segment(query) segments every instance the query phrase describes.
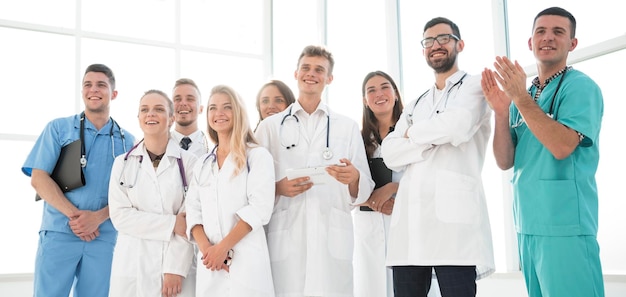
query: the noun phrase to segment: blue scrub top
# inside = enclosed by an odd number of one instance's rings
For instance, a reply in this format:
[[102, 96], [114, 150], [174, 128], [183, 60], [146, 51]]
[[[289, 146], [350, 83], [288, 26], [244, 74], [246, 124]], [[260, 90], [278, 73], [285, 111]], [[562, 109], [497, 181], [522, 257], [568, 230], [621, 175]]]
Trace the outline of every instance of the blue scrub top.
[[[115, 156], [122, 154], [129, 150], [134, 142], [134, 137], [126, 131], [120, 130], [119, 126], [115, 125], [111, 119], [99, 130], [85, 117], [84, 129], [84, 138], [87, 162], [87, 166], [83, 168], [85, 179], [85, 186], [75, 189], [64, 194], [78, 209], [96, 211], [108, 205], [108, 189], [111, 169]], [[28, 156], [22, 168], [23, 173], [30, 177], [33, 168], [43, 170], [49, 173], [53, 171], [62, 147], [80, 138], [80, 114], [68, 117], [55, 119], [47, 124]], [[40, 231], [54, 231], [68, 233], [73, 233], [69, 226], [69, 220], [66, 216], [44, 201], [44, 207], [41, 227]], [[108, 218], [99, 228], [101, 239], [110, 242], [116, 242], [116, 232]], [[113, 126], [113, 139], [110, 133]], [[123, 131], [124, 140], [121, 139]]]
[[[583, 134], [585, 138], [569, 157], [558, 161], [528, 129], [525, 123], [519, 124], [521, 117], [516, 107], [511, 103], [510, 116], [511, 132], [515, 148], [514, 172], [512, 182], [514, 186], [514, 216], [517, 232], [532, 235], [557, 236], [596, 235], [598, 226], [598, 196], [595, 175], [599, 160], [599, 151], [598, 140], [604, 108], [601, 90], [593, 80], [581, 72], [574, 69], [567, 71], [554, 102], [554, 119], [563, 124]], [[560, 78], [556, 77], [546, 86], [538, 99], [538, 103], [544, 111], [548, 112]], [[530, 90], [531, 97], [536, 93], [537, 88], [533, 86]]]

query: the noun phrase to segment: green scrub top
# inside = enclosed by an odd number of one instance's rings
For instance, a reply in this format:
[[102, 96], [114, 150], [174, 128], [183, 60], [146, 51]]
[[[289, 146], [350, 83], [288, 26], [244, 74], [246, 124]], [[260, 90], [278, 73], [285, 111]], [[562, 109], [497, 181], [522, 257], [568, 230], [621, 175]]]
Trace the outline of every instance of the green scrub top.
[[[569, 157], [559, 161], [541, 144], [524, 123], [515, 105], [511, 103], [510, 114], [511, 133], [515, 147], [514, 173], [512, 180], [514, 192], [514, 217], [517, 233], [532, 235], [555, 236], [596, 235], [598, 226], [598, 198], [595, 174], [599, 160], [598, 140], [603, 112], [603, 99], [600, 88], [591, 78], [579, 71], [571, 69], [554, 79], [545, 87], [538, 99], [538, 103], [546, 113], [550, 110], [554, 94], [554, 114], [552, 118], [584, 135], [584, 139]], [[532, 86], [528, 91], [533, 97], [538, 88]], [[565, 75], [559, 88], [557, 88], [562, 75]]]

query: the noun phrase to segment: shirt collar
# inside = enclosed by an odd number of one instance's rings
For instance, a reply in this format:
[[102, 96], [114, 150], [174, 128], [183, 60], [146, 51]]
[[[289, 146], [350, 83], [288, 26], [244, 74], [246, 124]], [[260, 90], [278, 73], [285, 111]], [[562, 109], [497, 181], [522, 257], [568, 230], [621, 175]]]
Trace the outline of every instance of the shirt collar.
[[[291, 114], [294, 115], [299, 112], [306, 113], [301, 106], [298, 101], [295, 101], [291, 106], [286, 109], [290, 110], [289, 109], [291, 110]], [[328, 106], [322, 102], [320, 102], [317, 107], [315, 111], [311, 114], [314, 114], [320, 112], [321, 112], [326, 116], [330, 114]], [[287, 111], [288, 115], [289, 111]]]
[[200, 134], [203, 134], [203, 132], [199, 129], [195, 131], [189, 135], [184, 135], [174, 129], [171, 132], [172, 139], [173, 137], [178, 143], [183, 137], [187, 136], [193, 140], [197, 139]]
[[542, 90], [546, 86], [553, 80], [562, 74], [566, 71], [571, 69], [573, 67], [569, 66], [566, 66], [553, 75], [546, 79], [543, 85], [543, 87], [541, 83], [538, 76], [533, 79], [532, 84], [534, 86]]

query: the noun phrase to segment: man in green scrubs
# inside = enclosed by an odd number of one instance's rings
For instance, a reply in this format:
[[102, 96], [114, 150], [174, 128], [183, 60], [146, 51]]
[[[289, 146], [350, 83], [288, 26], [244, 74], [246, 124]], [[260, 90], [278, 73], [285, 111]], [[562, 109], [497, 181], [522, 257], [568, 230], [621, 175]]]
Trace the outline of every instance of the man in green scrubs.
[[495, 71], [487, 69], [483, 72], [482, 87], [486, 97], [495, 114], [494, 151], [497, 164], [503, 170], [513, 167], [514, 205], [514, 215], [521, 265], [529, 296], [579, 296], [583, 297], [604, 296], [604, 290], [597, 238], [598, 220], [598, 197], [595, 175], [599, 159], [599, 136], [604, 105], [601, 91], [596, 83], [585, 74], [567, 65], [567, 54], [576, 48], [578, 42], [575, 36], [576, 20], [568, 11], [558, 7], [551, 7], [540, 12], [534, 20], [533, 31], [528, 44], [536, 59], [538, 75], [526, 90], [526, 74], [519, 64], [505, 57], [496, 57]]

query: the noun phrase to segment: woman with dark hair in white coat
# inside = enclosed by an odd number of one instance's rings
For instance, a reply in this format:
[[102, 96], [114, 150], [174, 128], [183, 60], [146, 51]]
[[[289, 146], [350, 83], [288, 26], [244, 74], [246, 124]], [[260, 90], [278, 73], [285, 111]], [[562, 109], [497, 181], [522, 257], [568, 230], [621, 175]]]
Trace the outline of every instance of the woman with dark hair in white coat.
[[185, 192], [196, 157], [192, 153], [182, 150], [176, 142], [170, 138], [170, 128], [174, 121], [173, 104], [166, 94], [157, 90], [146, 91], [140, 102], [138, 117], [140, 126], [144, 134], [143, 140], [136, 144], [127, 154], [118, 156], [114, 162], [109, 185], [109, 210], [112, 223], [118, 231], [118, 238], [114, 251], [110, 287], [110, 296], [164, 296], [168, 297], [181, 296], [195, 296], [195, 278], [187, 277], [193, 261], [193, 246], [186, 238], [186, 223], [184, 209]]
[[244, 296], [249, 297], [259, 296], [275, 297], [267, 243], [263, 226], [269, 222], [273, 207], [275, 191], [274, 166], [272, 157], [268, 151], [257, 144], [251, 129], [245, 108], [238, 94], [229, 86], [217, 85], [211, 92], [208, 104], [207, 118], [209, 136], [216, 145], [209, 153], [199, 158], [195, 168], [186, 203], [188, 233], [191, 239], [199, 248], [196, 289], [198, 296]]
[[[375, 188], [366, 203], [353, 210], [353, 218], [355, 229], [354, 264], [354, 296], [393, 297], [393, 276], [391, 268], [386, 266], [387, 243], [392, 212], [394, 207], [396, 193], [398, 189], [398, 183], [402, 176], [403, 171], [393, 171], [386, 166], [381, 157], [381, 144], [384, 138], [393, 130], [403, 110], [403, 103], [401, 95], [395, 82], [390, 75], [382, 71], [373, 71], [366, 75], [362, 84], [363, 107], [362, 126], [362, 136], [372, 177], [375, 183]], [[428, 293], [429, 297], [441, 296], [436, 288]], [[438, 286], [435, 278], [432, 286]]]

